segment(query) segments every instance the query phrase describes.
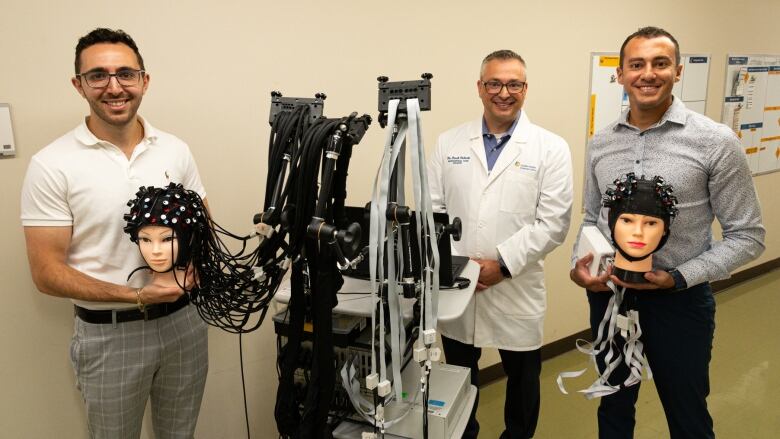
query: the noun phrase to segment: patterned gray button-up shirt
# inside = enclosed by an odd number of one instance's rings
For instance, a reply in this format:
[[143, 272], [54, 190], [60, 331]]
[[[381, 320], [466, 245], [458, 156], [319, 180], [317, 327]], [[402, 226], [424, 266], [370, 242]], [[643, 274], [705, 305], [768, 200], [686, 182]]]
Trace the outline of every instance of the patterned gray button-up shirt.
[[[665, 246], [654, 255], [654, 269], [677, 268], [691, 287], [703, 282], [728, 278], [731, 271], [757, 257], [763, 252], [765, 231], [761, 221], [760, 207], [748, 165], [740, 143], [731, 129], [704, 116], [687, 109], [681, 101], [676, 99], [658, 123], [642, 131], [627, 122], [628, 110], [624, 111], [620, 118], [594, 136], [588, 150], [584, 199], [586, 211], [583, 225], [597, 224], [606, 237], [610, 237], [607, 221], [607, 210], [601, 207], [601, 198], [607, 187], [616, 179], [629, 172], [648, 178], [659, 175], [672, 185], [678, 201], [679, 212], [671, 225], [671, 234]], [[717, 242], [712, 235], [712, 223], [716, 217], [722, 226], [723, 238]]]

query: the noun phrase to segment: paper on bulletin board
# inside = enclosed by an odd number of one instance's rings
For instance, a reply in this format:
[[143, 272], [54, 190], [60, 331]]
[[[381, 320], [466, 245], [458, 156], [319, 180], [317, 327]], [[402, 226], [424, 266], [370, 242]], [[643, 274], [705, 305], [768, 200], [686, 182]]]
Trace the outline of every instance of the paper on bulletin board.
[[724, 91], [723, 111], [721, 121], [733, 129], [740, 139], [752, 173], [756, 175], [780, 170], [780, 55], [757, 55], [729, 54], [727, 58]]

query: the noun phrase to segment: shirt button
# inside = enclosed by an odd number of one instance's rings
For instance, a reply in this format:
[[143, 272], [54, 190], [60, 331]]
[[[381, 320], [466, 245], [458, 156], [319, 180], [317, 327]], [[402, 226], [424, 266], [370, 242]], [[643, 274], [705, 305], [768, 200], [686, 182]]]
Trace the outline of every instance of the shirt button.
[[640, 160], [636, 160], [635, 163], [638, 164], [640, 163]]
[[482, 254], [478, 252], [478, 253], [475, 254], [475, 255], [477, 259], [481, 259], [482, 258]]

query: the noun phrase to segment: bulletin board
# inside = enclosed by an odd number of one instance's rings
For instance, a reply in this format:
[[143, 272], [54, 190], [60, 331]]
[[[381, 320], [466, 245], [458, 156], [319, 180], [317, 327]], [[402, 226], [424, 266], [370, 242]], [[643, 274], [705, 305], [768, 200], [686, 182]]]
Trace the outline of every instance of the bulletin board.
[[738, 55], [728, 54], [726, 62], [726, 68], [722, 122], [733, 129], [740, 139], [753, 175], [774, 172], [780, 169], [780, 55]]
[[[623, 110], [629, 106], [628, 97], [623, 88], [617, 81], [616, 69], [619, 64], [619, 52], [592, 52], [591, 57], [591, 72], [587, 122], [587, 140], [589, 141], [594, 134], [617, 119]], [[702, 114], [705, 113], [711, 55], [693, 54], [681, 54], [681, 63], [683, 67], [680, 81], [675, 84], [673, 90], [675, 97], [681, 99], [689, 109]]]

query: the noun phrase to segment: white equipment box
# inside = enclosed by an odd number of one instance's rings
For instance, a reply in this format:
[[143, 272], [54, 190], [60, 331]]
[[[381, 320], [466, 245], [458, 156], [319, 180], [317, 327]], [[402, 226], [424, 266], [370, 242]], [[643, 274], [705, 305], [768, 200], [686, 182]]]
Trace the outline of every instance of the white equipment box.
[[577, 250], [577, 258], [579, 259], [585, 256], [589, 253], [592, 253], [594, 258], [589, 267], [591, 276], [596, 276], [604, 271], [612, 262], [614, 257], [615, 251], [601, 232], [597, 226], [588, 225], [582, 228]]
[[0, 103], [0, 156], [11, 156], [15, 155], [15, 145], [12, 127], [9, 104]]
[[[428, 438], [433, 439], [446, 439], [461, 438], [476, 395], [476, 389], [470, 383], [470, 369], [462, 367], [435, 362], [432, 365], [428, 411]], [[420, 394], [409, 413], [400, 421], [385, 431], [385, 439], [422, 439], [422, 419], [423, 413], [422, 398]], [[403, 372], [404, 390], [410, 399], [419, 393], [419, 368], [414, 362], [410, 362]], [[371, 427], [345, 421], [334, 430], [333, 435], [335, 439], [345, 439], [360, 438], [363, 431], [371, 431]], [[401, 404], [392, 402], [385, 407], [385, 419], [394, 419], [408, 408], [408, 400]]]

